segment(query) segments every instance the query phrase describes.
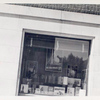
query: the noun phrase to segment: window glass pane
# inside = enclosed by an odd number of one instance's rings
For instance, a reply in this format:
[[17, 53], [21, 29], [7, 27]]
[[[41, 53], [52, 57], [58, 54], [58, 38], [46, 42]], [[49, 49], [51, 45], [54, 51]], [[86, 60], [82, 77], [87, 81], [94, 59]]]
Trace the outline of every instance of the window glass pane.
[[82, 89], [86, 95], [87, 77], [87, 69], [89, 50], [89, 41], [80, 40], [74, 39], [70, 39], [53, 36], [41, 35], [25, 33], [24, 45], [23, 52], [22, 62], [21, 69], [21, 76], [19, 90], [19, 94], [22, 95], [38, 94], [39, 95], [52, 95], [50, 96], [57, 95], [65, 95], [76, 96], [80, 95]]

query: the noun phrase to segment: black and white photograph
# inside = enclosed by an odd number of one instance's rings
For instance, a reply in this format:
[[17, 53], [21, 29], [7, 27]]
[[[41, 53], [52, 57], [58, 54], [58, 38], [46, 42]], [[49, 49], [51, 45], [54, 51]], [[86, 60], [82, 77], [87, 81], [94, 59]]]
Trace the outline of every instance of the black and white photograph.
[[0, 96], [36, 97], [66, 97], [64, 98], [71, 97], [81, 97], [96, 96], [100, 96], [100, 77], [99, 79], [100, 73], [100, 16], [100, 4], [87, 4], [55, 3], [4, 3], [0, 5], [0, 70]]

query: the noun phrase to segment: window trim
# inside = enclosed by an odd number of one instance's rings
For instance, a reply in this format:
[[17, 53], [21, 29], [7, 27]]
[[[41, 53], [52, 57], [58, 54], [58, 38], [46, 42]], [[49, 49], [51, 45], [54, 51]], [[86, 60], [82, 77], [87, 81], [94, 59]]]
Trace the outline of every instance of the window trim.
[[[51, 32], [47, 31], [43, 31], [30, 29], [24, 29], [23, 27], [22, 32], [21, 42], [20, 51], [19, 63], [18, 68], [17, 79], [16, 86], [16, 90], [15, 95], [18, 96], [19, 94], [19, 86], [20, 84], [21, 70], [22, 59], [23, 55], [24, 43], [25, 34], [26, 32], [34, 34], [35, 33], [36, 34], [45, 35], [56, 36], [68, 38], [74, 39], [85, 40], [91, 41], [96, 37], [92, 36], [78, 35], [65, 33]], [[87, 68], [87, 79], [88, 81], [89, 71], [89, 61], [90, 57], [91, 56], [89, 56]], [[88, 94], [88, 82], [87, 80], [86, 91], [86, 97]], [[90, 55], [92, 42], [91, 43], [89, 49], [89, 55]]]

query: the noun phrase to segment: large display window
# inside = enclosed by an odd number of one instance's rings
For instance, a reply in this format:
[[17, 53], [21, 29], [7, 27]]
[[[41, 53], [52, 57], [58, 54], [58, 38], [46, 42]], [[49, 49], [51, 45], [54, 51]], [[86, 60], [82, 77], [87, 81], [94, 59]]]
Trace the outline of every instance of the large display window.
[[68, 38], [55, 36], [43, 35], [39, 34], [25, 33], [24, 42], [23, 53], [22, 57], [21, 72], [19, 90], [19, 95], [35, 95], [33, 94], [42, 95], [55, 96], [59, 95], [78, 96], [82, 95], [86, 95], [87, 89], [88, 73], [87, 75], [88, 64], [89, 50], [90, 41], [87, 40], [75, 39]]

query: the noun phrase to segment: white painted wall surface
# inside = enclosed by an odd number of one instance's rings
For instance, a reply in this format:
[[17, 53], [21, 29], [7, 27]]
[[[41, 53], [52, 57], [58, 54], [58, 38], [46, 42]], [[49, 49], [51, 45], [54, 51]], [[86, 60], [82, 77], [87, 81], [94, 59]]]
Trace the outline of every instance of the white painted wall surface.
[[[69, 20], [73, 21], [86, 22], [98, 24], [100, 24], [100, 17], [95, 15], [81, 14], [69, 12], [50, 10], [42, 9], [38, 8], [24, 7], [20, 6], [10, 5], [2, 4], [4, 5], [0, 5], [0, 96], [3, 95], [9, 95], [14, 96], [16, 93], [17, 78], [18, 73], [19, 61], [20, 56], [22, 32], [23, 28], [25, 29], [36, 30], [52, 32], [54, 34], [58, 34], [56, 33], [57, 31], [60, 35], [63, 34], [78, 35], [87, 36], [91, 36], [95, 37], [92, 42], [91, 52], [90, 56], [89, 67], [89, 76], [88, 95], [91, 96], [100, 96], [100, 77], [99, 79], [100, 73], [100, 32], [100, 28], [94, 27], [83, 26], [67, 24], [59, 23], [58, 22], [46, 21], [32, 19], [33, 16], [37, 17], [44, 18], [59, 19]], [[25, 17], [27, 16], [28, 18]]]

